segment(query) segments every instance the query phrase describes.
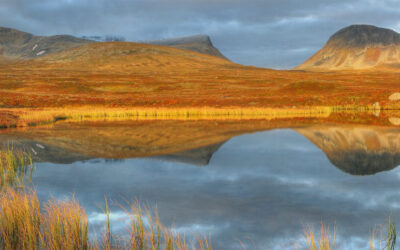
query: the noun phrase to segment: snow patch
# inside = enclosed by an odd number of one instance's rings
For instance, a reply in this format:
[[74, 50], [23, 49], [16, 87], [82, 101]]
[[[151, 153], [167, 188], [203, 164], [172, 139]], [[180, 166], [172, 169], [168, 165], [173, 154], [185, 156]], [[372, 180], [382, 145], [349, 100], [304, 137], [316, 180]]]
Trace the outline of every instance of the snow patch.
[[35, 55], [39, 56], [44, 54], [45, 53], [47, 52], [44, 50], [43, 50], [39, 52]]

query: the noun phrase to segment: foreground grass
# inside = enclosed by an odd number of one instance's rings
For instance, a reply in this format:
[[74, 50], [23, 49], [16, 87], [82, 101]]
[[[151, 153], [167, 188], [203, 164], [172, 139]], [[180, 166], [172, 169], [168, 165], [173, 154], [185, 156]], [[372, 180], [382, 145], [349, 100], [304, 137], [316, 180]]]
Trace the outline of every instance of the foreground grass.
[[[212, 249], [210, 241], [205, 237], [196, 237], [195, 241], [188, 242], [185, 235], [178, 233], [162, 225], [156, 212], [152, 213], [149, 209], [145, 209], [137, 202], [132, 204], [130, 208], [125, 210], [130, 219], [129, 225], [127, 229], [127, 237], [123, 238], [111, 232], [110, 211], [106, 200], [104, 233], [98, 238], [90, 239], [88, 232], [89, 225], [86, 213], [74, 198], [66, 201], [52, 200], [48, 202], [42, 207], [34, 191], [25, 192], [7, 188], [0, 195], [0, 249], [136, 249], [145, 250], [149, 249], [182, 250], [191, 249], [208, 250]], [[321, 229], [317, 232], [310, 228], [304, 231], [305, 243], [300, 247], [293, 246], [293, 249], [322, 250], [329, 250], [342, 249], [336, 241], [336, 230], [331, 233], [325, 225], [321, 224]], [[396, 239], [396, 228], [389, 217], [386, 232], [386, 239], [382, 239], [378, 242], [375, 241], [376, 233], [374, 232], [370, 238], [370, 249], [384, 249], [391, 250], [395, 249]]]
[[[305, 247], [299, 249], [314, 250], [333, 250], [344, 249], [337, 241], [336, 236], [336, 228], [334, 228], [332, 233], [327, 226], [322, 223], [320, 227], [319, 232], [315, 232], [313, 228], [308, 228], [304, 230]], [[376, 227], [370, 234], [369, 241], [369, 249], [372, 250], [382, 249], [387, 250], [394, 250], [396, 245], [396, 237], [397, 235], [395, 225], [392, 220], [392, 216], [389, 216], [387, 220], [387, 226], [381, 226], [377, 229]], [[377, 239], [378, 234], [380, 234], [380, 238]]]
[[0, 193], [0, 245], [2, 249], [169, 249], [211, 249], [210, 243], [208, 242], [207, 238], [197, 237], [197, 241], [193, 243], [188, 243], [183, 235], [176, 233], [162, 225], [157, 216], [144, 209], [137, 203], [133, 204], [127, 212], [131, 219], [128, 230], [129, 235], [128, 239], [122, 239], [112, 234], [109, 218], [109, 210], [106, 209], [106, 219], [105, 232], [101, 239], [94, 239], [91, 241], [88, 234], [88, 221], [85, 210], [73, 199], [66, 201], [51, 200], [42, 208], [35, 193], [31, 191], [29, 192], [19, 192], [9, 188]]
[[[191, 249], [208, 250], [212, 248], [210, 240], [205, 237], [196, 236], [196, 241], [187, 242], [185, 235], [175, 232], [171, 229], [164, 226], [159, 220], [158, 213], [142, 207], [138, 202], [133, 203], [129, 209], [124, 209], [130, 219], [127, 231], [128, 237], [123, 237], [113, 234], [110, 219], [110, 210], [106, 198], [104, 211], [105, 217], [104, 233], [98, 238], [90, 239], [88, 219], [85, 210], [73, 197], [69, 200], [51, 200], [42, 206], [39, 201], [36, 193], [23, 187], [25, 181], [24, 177], [28, 172], [32, 173], [33, 169], [31, 157], [26, 153], [9, 151], [0, 152], [0, 168], [2, 189], [0, 193], [0, 249], [132, 249], [145, 250], [149, 249], [182, 250]], [[336, 230], [331, 233], [325, 225], [321, 224], [320, 232], [316, 232], [311, 228], [304, 230], [305, 244], [299, 249], [318, 250], [325, 250], [340, 249], [336, 241]], [[386, 239], [377, 243], [380, 247], [376, 248], [376, 232], [371, 233], [369, 245], [371, 250], [380, 249], [394, 250], [396, 243], [396, 229], [391, 216], [387, 220]]]

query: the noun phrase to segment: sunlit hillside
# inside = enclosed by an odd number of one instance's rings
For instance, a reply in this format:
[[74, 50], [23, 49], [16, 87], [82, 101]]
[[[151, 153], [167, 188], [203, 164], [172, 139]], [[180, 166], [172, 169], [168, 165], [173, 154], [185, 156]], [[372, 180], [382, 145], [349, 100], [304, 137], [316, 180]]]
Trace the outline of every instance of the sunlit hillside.
[[373, 72], [365, 73], [311, 73], [295, 71], [278, 71], [238, 65], [223, 59], [189, 51], [160, 46], [130, 43], [113, 42], [91, 44], [32, 60], [15, 63], [5, 63], [0, 65], [0, 107], [56, 107], [70, 105], [145, 106], [159, 107], [166, 106], [208, 106], [217, 107], [221, 106], [276, 107], [284, 107], [322, 105], [369, 105], [379, 101], [383, 105], [388, 102], [388, 97], [400, 89], [397, 84], [398, 74]]

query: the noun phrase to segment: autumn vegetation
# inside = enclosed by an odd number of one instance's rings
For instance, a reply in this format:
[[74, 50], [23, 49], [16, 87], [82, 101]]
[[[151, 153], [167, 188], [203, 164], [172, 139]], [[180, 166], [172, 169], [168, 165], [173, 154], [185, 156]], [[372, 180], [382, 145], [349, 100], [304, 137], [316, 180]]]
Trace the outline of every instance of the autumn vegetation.
[[161, 46], [130, 43], [113, 42], [89, 44], [27, 61], [7, 61], [0, 64], [0, 124], [4, 127], [20, 124], [36, 124], [28, 120], [28, 116], [38, 121], [47, 121], [68, 116], [66, 109], [76, 117], [99, 117], [99, 109], [104, 117], [158, 116], [156, 117], [189, 117], [209, 116], [252, 117], [256, 118], [273, 117], [275, 113], [298, 114], [320, 113], [321, 109], [338, 111], [342, 110], [391, 109], [397, 109], [400, 104], [395, 100], [389, 100], [389, 96], [399, 91], [398, 80], [399, 72], [350, 71], [326, 73], [274, 70], [238, 65], [227, 60], [194, 52]]

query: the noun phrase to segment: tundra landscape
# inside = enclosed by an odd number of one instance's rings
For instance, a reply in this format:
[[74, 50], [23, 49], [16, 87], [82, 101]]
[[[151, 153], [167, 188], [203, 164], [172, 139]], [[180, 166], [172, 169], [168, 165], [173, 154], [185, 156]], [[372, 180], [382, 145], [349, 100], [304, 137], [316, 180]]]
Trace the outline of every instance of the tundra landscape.
[[[325, 110], [351, 110], [398, 109], [400, 94], [397, 84], [399, 70], [397, 62], [400, 54], [399, 43], [399, 34], [375, 27], [367, 26], [351, 26], [335, 34], [328, 42], [326, 47], [300, 66], [294, 70], [280, 70], [264, 69], [236, 64], [224, 58], [213, 46], [208, 38], [198, 37], [188, 41], [188, 45], [178, 49], [167, 46], [121, 42], [92, 42], [67, 36], [40, 38], [15, 30], [4, 28], [0, 31], [3, 47], [0, 76], [1, 82], [1, 121], [3, 127], [22, 126], [68, 117], [70, 113], [85, 116], [98, 116], [99, 111], [105, 116], [186, 116], [187, 114], [211, 116], [225, 116], [230, 114], [243, 116], [266, 115], [276, 112], [295, 114], [304, 114], [326, 112]], [[345, 54], [354, 44], [346, 37], [350, 35], [364, 37], [370, 42], [361, 41], [356, 45], [360, 55]], [[383, 43], [372, 39], [381, 32], [387, 35]], [[371, 47], [377, 51], [372, 59], [369, 55]], [[330, 70], [328, 72], [313, 72], [318, 68]], [[325, 57], [312, 65], [315, 57]], [[343, 47], [331, 48], [332, 42]]]
[[[400, 148], [400, 34], [395, 30], [367, 24], [351, 24], [333, 32], [324, 44], [310, 53], [295, 67], [280, 69], [242, 64], [230, 57], [241, 53], [228, 53], [214, 45], [212, 35], [160, 36], [156, 39], [127, 39], [123, 37], [91, 35], [83, 24], [74, 27], [80, 35], [38, 35], [12, 28], [0, 27], [0, 243], [2, 249], [299, 249], [396, 249], [396, 228], [399, 212]], [[231, 20], [226, 27], [235, 27], [238, 41], [229, 41], [229, 31], [224, 41], [236, 44], [241, 38], [239, 24]], [[19, 4], [5, 3], [6, 9], [18, 8]], [[130, 28], [139, 34], [140, 21]], [[298, 27], [285, 19], [278, 24]], [[270, 40], [284, 40], [283, 30], [282, 37], [270, 36]], [[315, 15], [305, 17], [306, 22], [313, 22]], [[218, 29], [218, 24], [212, 22], [210, 30]], [[307, 49], [284, 49], [288, 53]], [[33, 23], [26, 23], [27, 30], [33, 30]], [[67, 1], [72, 9], [76, 1]], [[72, 25], [73, 19], [61, 23]], [[43, 11], [54, 8], [50, 3]], [[90, 20], [83, 14], [79, 20]], [[249, 44], [246, 52], [252, 52]]]

